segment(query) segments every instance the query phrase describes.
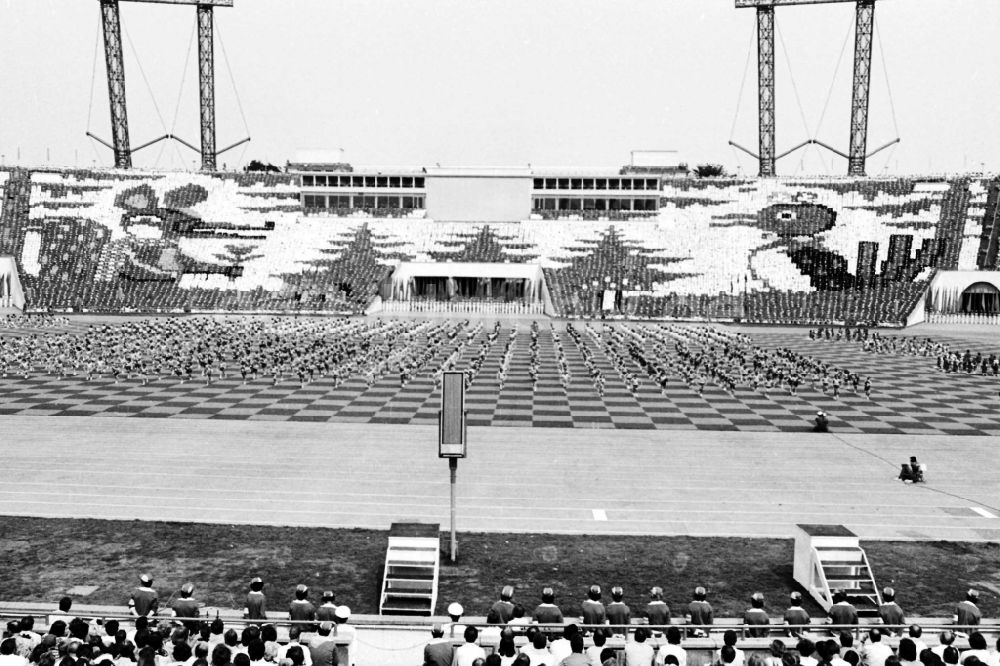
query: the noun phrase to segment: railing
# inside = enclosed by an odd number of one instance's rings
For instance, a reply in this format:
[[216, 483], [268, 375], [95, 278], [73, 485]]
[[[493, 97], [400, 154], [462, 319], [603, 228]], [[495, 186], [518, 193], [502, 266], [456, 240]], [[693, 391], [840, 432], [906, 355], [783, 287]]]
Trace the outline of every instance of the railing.
[[969, 324], [1000, 325], [1000, 315], [959, 313], [926, 313], [925, 323], [942, 324]]
[[508, 302], [487, 300], [460, 300], [449, 301], [427, 300], [383, 300], [381, 312], [385, 313], [414, 312], [443, 313], [472, 313], [495, 314], [535, 315], [544, 314], [544, 303], [540, 301], [525, 303], [521, 300]]

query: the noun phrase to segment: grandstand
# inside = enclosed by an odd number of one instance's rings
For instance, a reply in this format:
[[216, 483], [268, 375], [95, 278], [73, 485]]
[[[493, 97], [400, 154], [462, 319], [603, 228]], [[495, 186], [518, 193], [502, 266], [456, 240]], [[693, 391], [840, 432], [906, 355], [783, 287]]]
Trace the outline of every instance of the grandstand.
[[[841, 322], [900, 326], [922, 320], [927, 305], [936, 313], [974, 312], [997, 314], [997, 298], [961, 298], [976, 280], [960, 276], [997, 267], [997, 182], [986, 178], [703, 179], [622, 175], [622, 170], [580, 173], [535, 169], [472, 171], [421, 169], [389, 171], [298, 164], [288, 174], [195, 174], [122, 171], [4, 171], [0, 179], [4, 191], [0, 254], [13, 257], [27, 312], [308, 312], [341, 313], [428, 311], [494, 310], [540, 312], [559, 317], [804, 323]], [[953, 275], [928, 297], [928, 288], [938, 275]], [[538, 266], [542, 273], [524, 272], [518, 265]]]

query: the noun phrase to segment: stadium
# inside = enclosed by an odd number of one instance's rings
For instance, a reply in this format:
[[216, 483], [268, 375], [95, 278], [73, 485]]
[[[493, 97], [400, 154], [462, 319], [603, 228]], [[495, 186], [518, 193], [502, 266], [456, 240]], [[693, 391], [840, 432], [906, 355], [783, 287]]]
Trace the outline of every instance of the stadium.
[[[757, 64], [756, 150], [729, 141], [735, 156], [752, 156], [754, 176], [687, 165], [676, 151], [623, 147], [621, 163], [603, 166], [362, 164], [342, 150], [286, 150], [281, 167], [219, 168], [224, 155], [250, 140], [217, 146], [215, 12], [239, 13], [249, 0], [93, 0], [107, 82], [109, 136], [87, 132], [109, 165], [0, 163], [0, 436], [4, 482], [0, 495], [1, 666], [144, 666], [523, 665], [830, 666], [998, 666], [1000, 639], [1000, 486], [994, 470], [1000, 425], [1000, 176], [978, 171], [867, 175], [899, 138], [873, 148], [868, 139], [875, 13], [890, 3], [867, 0], [736, 0], [735, 9], [757, 14], [746, 65]], [[783, 154], [776, 148], [776, 63], [776, 18], [790, 5], [850, 6], [854, 53], [849, 147], [843, 153], [815, 135]], [[197, 57], [199, 145], [164, 123], [162, 137], [137, 146], [130, 139], [142, 122], [126, 103], [127, 6], [147, 3], [197, 16], [189, 50]], [[777, 175], [782, 159], [803, 151], [843, 158], [847, 173]], [[139, 165], [141, 151], [158, 144], [196, 151], [201, 169]]]

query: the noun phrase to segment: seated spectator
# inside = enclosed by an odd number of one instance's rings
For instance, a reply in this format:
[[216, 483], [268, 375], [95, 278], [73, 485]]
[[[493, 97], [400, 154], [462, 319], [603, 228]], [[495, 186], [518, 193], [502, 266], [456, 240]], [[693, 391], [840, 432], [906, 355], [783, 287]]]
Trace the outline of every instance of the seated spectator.
[[884, 666], [887, 658], [893, 654], [892, 648], [882, 640], [882, 630], [873, 627], [868, 634], [868, 642], [864, 649], [863, 659], [865, 666]]
[[966, 599], [958, 604], [955, 615], [955, 623], [962, 627], [972, 627], [977, 626], [981, 623], [982, 616], [981, 612], [977, 605], [979, 596], [978, 590], [973, 589], [969, 589], [966, 594]]
[[[688, 625], [700, 625], [704, 626], [713, 624], [713, 610], [710, 603], [706, 601], [707, 593], [705, 587], [699, 586], [694, 589], [693, 598], [688, 607], [687, 616]], [[689, 629], [688, 632], [689, 637], [700, 636], [704, 636], [707, 632], [703, 629]], [[742, 660], [735, 665], [741, 666]]]
[[516, 634], [509, 628], [504, 628], [501, 632], [500, 639], [496, 653], [500, 658], [499, 666], [512, 666], [515, 659], [518, 654], [514, 638]]
[[796, 645], [796, 649], [799, 654], [799, 661], [801, 666], [817, 666], [818, 660], [812, 656], [815, 652], [815, 645], [812, 640], [805, 638], [800, 638]]
[[[983, 634], [978, 631], [974, 631], [969, 636], [969, 649], [961, 653], [959, 663], [967, 666], [967, 660], [971, 658], [975, 658], [985, 665], [995, 666], [995, 655], [989, 651], [987, 642]], [[900, 654], [900, 658], [903, 662], [902, 647], [901, 641]]]
[[[760, 638], [765, 637], [769, 634], [769, 629], [755, 627], [767, 627], [770, 623], [769, 617], [764, 610], [764, 598], [763, 594], [759, 592], [755, 592], [751, 597], [751, 608], [747, 609], [743, 617], [743, 623], [748, 626], [753, 627], [747, 632], [750, 637]], [[775, 657], [780, 658], [780, 655], [771, 655]]]
[[800, 629], [791, 628], [797, 625], [807, 625], [811, 623], [811, 618], [802, 606], [802, 597], [801, 593], [797, 591], [793, 591], [790, 595], [790, 605], [786, 610], [783, 617], [785, 626], [789, 626], [788, 633], [789, 636], [800, 636], [803, 631]]
[[667, 659], [672, 657], [677, 666], [687, 666], [687, 656], [686, 651], [681, 645], [682, 634], [680, 629], [675, 626], [669, 626], [665, 633], [666, 642], [658, 649], [656, 662], [657, 666], [662, 666], [667, 663]]
[[918, 664], [916, 646], [912, 639], [908, 638], [904, 638], [900, 640], [897, 650], [897, 653], [901, 666], [915, 666]]
[[899, 635], [903, 632], [901, 626], [906, 623], [904, 614], [900, 606], [895, 600], [896, 592], [892, 587], [886, 587], [883, 591], [883, 602], [880, 606], [878, 612], [880, 620], [883, 624], [898, 628], [886, 630], [891, 634]]
[[771, 643], [769, 647], [769, 656], [765, 658], [765, 666], [782, 666], [784, 657], [786, 650], [784, 642], [775, 638]]
[[[656, 586], [650, 589], [650, 600], [647, 604], [644, 613], [647, 623], [652, 626], [665, 626], [670, 624], [670, 610], [663, 598], [663, 588]], [[654, 629], [654, 635], [658, 635], [660, 630]]]
[[486, 654], [482, 647], [477, 644], [479, 632], [476, 627], [472, 625], [465, 627], [464, 634], [465, 643], [454, 650], [454, 666], [472, 666], [477, 659], [485, 659]]
[[554, 666], [553, 656], [548, 648], [548, 641], [545, 633], [539, 630], [535, 629], [533, 634], [530, 638], [530, 643], [521, 648], [521, 653], [529, 657], [531, 666]]
[[719, 658], [714, 662], [714, 666], [736, 666], [735, 662], [736, 656], [736, 649], [730, 645], [724, 645], [719, 652]]
[[911, 624], [908, 628], [908, 637], [914, 642], [916, 651], [919, 659], [919, 656], [923, 651], [928, 649], [928, 647], [922, 639], [922, 627], [917, 624]]
[[542, 590], [542, 601], [536, 608], [532, 617], [533, 621], [539, 624], [562, 624], [564, 620], [562, 612], [554, 603], [555, 599], [554, 592], [551, 587], [547, 587]]
[[289, 639], [287, 645], [280, 650], [278, 656], [279, 661], [291, 657], [289, 653], [291, 649], [298, 648], [302, 652], [301, 661], [304, 666], [312, 666], [311, 654], [307, 646], [302, 644], [300, 641], [303, 630], [303, 625], [294, 624], [289, 627], [288, 633]]
[[27, 666], [28, 660], [23, 656], [17, 654], [17, 640], [11, 636], [0, 641], [0, 666]]
[[619, 586], [612, 587], [612, 602], [607, 606], [606, 611], [607, 621], [613, 633], [623, 635], [627, 633], [631, 620], [631, 610], [628, 605], [624, 603], [623, 598], [624, 593], [623, 588]]
[[435, 623], [431, 629], [431, 641], [426, 644], [424, 648], [424, 666], [451, 666], [453, 658], [453, 648], [449, 639], [444, 637], [444, 629], [441, 624]]
[[624, 651], [625, 661], [625, 666], [652, 666], [655, 654], [653, 647], [646, 642], [647, 636], [647, 632], [645, 628], [640, 627], [635, 630], [633, 640], [626, 643]]
[[561, 637], [552, 640], [549, 646], [549, 650], [552, 655], [554, 664], [558, 664], [572, 652], [571, 645], [571, 641], [574, 636], [581, 634], [580, 628], [575, 623], [564, 626]]
[[[741, 666], [745, 663], [746, 657], [745, 652], [736, 646], [739, 638], [737, 632], [731, 629], [725, 631], [723, 635], [723, 648], [728, 647], [733, 648], [734, 654], [732, 661], [727, 663], [732, 663], [732, 666]], [[721, 648], [718, 655], [717, 661], [725, 661], [722, 652]]]
[[587, 648], [585, 652], [591, 664], [601, 664], [601, 653], [603, 652], [607, 639], [605, 632], [595, 632], [593, 636], [593, 645]]
[[828, 619], [831, 624], [841, 626], [857, 625], [859, 621], [859, 617], [856, 608], [848, 602], [846, 594], [841, 590], [836, 590], [833, 594], [833, 604], [828, 612]]
[[576, 633], [570, 640], [570, 646], [571, 652], [559, 662], [559, 666], [590, 666], [590, 660], [584, 653], [584, 636], [580, 633]]
[[309, 644], [309, 650], [313, 666], [336, 666], [338, 662], [336, 644], [331, 636], [333, 624], [329, 622], [323, 622], [318, 626], [317, 635], [312, 638]]
[[939, 635], [938, 643], [940, 643], [931, 650], [944, 660], [944, 653], [947, 648], [953, 645], [956, 637], [954, 631], [946, 630]]

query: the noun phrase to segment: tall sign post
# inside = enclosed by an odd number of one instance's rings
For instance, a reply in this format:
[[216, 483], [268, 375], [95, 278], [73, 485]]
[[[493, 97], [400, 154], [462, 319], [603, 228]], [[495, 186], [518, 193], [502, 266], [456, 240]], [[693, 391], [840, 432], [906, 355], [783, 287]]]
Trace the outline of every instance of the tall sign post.
[[453, 563], [457, 560], [456, 514], [456, 484], [458, 459], [466, 457], [466, 444], [467, 440], [466, 417], [464, 399], [466, 373], [457, 371], [443, 372], [442, 408], [439, 412], [439, 457], [449, 459], [450, 481], [450, 558]]

